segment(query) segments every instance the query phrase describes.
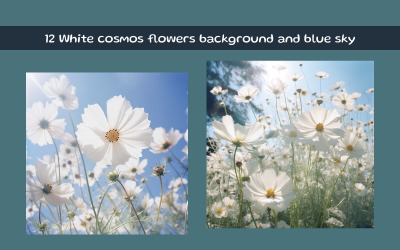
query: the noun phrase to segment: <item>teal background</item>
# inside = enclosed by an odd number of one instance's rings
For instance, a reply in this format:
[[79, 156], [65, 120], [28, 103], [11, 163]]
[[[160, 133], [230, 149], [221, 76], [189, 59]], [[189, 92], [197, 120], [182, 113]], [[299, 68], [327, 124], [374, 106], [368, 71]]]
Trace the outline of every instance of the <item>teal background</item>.
[[[202, 249], [206, 248], [219, 249], [299, 249], [371, 249], [396, 247], [399, 234], [397, 211], [400, 205], [398, 186], [400, 169], [397, 157], [399, 136], [398, 125], [400, 121], [398, 108], [400, 90], [399, 77], [399, 67], [400, 51], [0, 51], [1, 111], [1, 158], [2, 172], [0, 184], [2, 193], [0, 234], [4, 248], [27, 249], [108, 249], [112, 248], [153, 249]], [[375, 114], [376, 139], [375, 156], [377, 167], [375, 171], [375, 229], [300, 229], [294, 230], [206, 229], [206, 189], [205, 180], [206, 176], [205, 143], [206, 89], [205, 72], [207, 60], [371, 60], [375, 62], [375, 100], [377, 107]], [[189, 234], [185, 236], [52, 236], [46, 237], [26, 235], [23, 222], [25, 199], [24, 182], [25, 144], [25, 72], [189, 72], [189, 169]], [[132, 1], [79, 1], [79, 5], [73, 5], [73, 1], [30, 1], [26, 4], [19, 1], [8, 1], [7, 6], [3, 1], [0, 7], [0, 25], [7, 25], [305, 25], [400, 25], [397, 7], [387, 1], [362, 1], [360, 5], [354, 1], [331, 1], [324, 6], [321, 1], [298, 1], [292, 4], [287, 1], [278, 2], [256, 1], [231, 1], [227, 3], [222, 1], [164, 1], [156, 4], [154, 0], [139, 4]]]
[[361, 25], [365, 26], [386, 25], [400, 25], [400, 19], [398, 15], [400, 2], [393, 0], [330, 0], [277, 0], [273, 1], [261, 0], [199, 0], [195, 1], [185, 0], [151, 0], [143, 1], [121, 0], [34, 0], [3, 0], [0, 9], [0, 25], [34, 25], [38, 26], [59, 25], [82, 25], [105, 26], [112, 25], [133, 26], [142, 25], [146, 26], [171, 25], [182, 26], [199, 25], [213, 25], [232, 26], [253, 25], [258, 26], [269, 25], [286, 26], [299, 25], [312, 26], [331, 25]]

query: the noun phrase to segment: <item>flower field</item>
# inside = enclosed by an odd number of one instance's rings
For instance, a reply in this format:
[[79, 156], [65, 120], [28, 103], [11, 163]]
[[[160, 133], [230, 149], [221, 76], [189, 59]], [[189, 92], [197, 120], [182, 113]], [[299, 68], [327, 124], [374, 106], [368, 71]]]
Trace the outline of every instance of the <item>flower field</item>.
[[207, 68], [207, 227], [212, 228], [374, 228], [374, 83], [373, 62], [293, 62], [239, 62], [209, 61]]
[[[27, 73], [26, 143], [26, 233], [43, 235], [56, 234], [72, 234], [76, 235], [97, 234], [187, 234], [188, 180], [187, 74], [89, 73], [73, 73], [65, 74], [43, 73]], [[160, 92], [154, 92], [159, 87]]]

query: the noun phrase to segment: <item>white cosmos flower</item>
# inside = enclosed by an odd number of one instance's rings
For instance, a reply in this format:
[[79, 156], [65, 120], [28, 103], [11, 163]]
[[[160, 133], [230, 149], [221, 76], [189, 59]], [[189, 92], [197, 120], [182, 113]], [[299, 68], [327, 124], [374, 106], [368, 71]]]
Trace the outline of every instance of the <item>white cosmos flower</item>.
[[176, 191], [183, 185], [185, 185], [189, 182], [184, 178], [178, 177], [175, 179], [171, 180], [168, 186], [168, 190], [169, 189]]
[[78, 198], [74, 200], [73, 201], [73, 202], [76, 208], [83, 213], [85, 213], [87, 210], [87, 206], [85, 202], [82, 198]]
[[355, 100], [361, 97], [361, 93], [355, 92], [351, 94], [351, 97]]
[[178, 131], [180, 130], [174, 130], [172, 127], [168, 133], [166, 133], [165, 129], [161, 127], [159, 127], [154, 130], [153, 135], [154, 140], [151, 144], [151, 149], [150, 151], [154, 153], [160, 153], [169, 151], [172, 147], [178, 143], [178, 141], [184, 136]]
[[355, 183], [354, 186], [355, 190], [357, 195], [362, 197], [363, 196], [367, 195], [368, 192], [365, 186], [361, 183]]
[[216, 202], [212, 205], [211, 210], [211, 211], [216, 218], [218, 218], [227, 217], [228, 211], [226, 206], [224, 206], [222, 202]]
[[74, 110], [78, 108], [78, 100], [75, 94], [76, 88], [73, 86], [69, 86], [69, 80], [65, 75], [61, 75], [59, 79], [55, 78], [51, 78], [49, 81], [45, 83], [42, 89], [45, 95], [50, 98], [54, 99], [53, 101], [57, 106], [62, 107], [68, 110]]
[[290, 228], [290, 226], [284, 221], [282, 220], [278, 222], [277, 227], [280, 228], [287, 229], [285, 228]]
[[350, 95], [349, 95], [345, 92], [339, 92], [334, 98], [332, 101], [332, 104], [339, 108], [346, 110], [350, 110], [353, 108], [354, 102], [354, 98]]
[[326, 210], [333, 214], [344, 220], [346, 219], [346, 215], [340, 210], [336, 207], [331, 207], [333, 208], [328, 208], [330, 209]]
[[330, 218], [325, 222], [328, 224], [328, 225], [338, 227], [342, 227], [345, 225], [342, 222], [333, 217], [332, 217]]
[[308, 90], [306, 89], [301, 89], [300, 95], [302, 96], [306, 96], [308, 94]]
[[315, 72], [315, 76], [318, 78], [323, 79], [329, 77], [329, 74], [325, 73], [327, 72], [320, 71], [316, 73]]
[[152, 140], [152, 132], [148, 118], [148, 114], [144, 112], [144, 108], [138, 108], [132, 109], [130, 102], [121, 96], [116, 96], [107, 101], [107, 119], [99, 104], [90, 105], [85, 109], [82, 118], [83, 123], [79, 124], [76, 134], [79, 142], [82, 146], [82, 150], [91, 161], [98, 162], [104, 159], [107, 165], [115, 166], [126, 163], [132, 157], [138, 158], [142, 156], [142, 149], [148, 148]]
[[143, 189], [142, 187], [138, 186], [137, 186], [136, 182], [131, 180], [128, 180], [124, 183], [125, 189], [127, 193], [131, 199], [137, 197], [137, 195], [141, 193]]
[[343, 151], [339, 150], [338, 147], [334, 147], [330, 148], [328, 153], [329, 155], [328, 160], [330, 161], [336, 166], [340, 164], [342, 164], [346, 161], [348, 157], [345, 155], [344, 155]]
[[228, 90], [223, 90], [221, 86], [215, 86], [210, 92], [211, 94], [216, 95], [220, 95], [224, 94], [228, 92]]
[[272, 80], [268, 81], [267, 82], [265, 85], [265, 90], [277, 96], [289, 90], [289, 85], [281, 80], [280, 78], [273, 78]]
[[368, 110], [370, 107], [370, 105], [366, 104], [360, 104], [355, 106], [355, 110], [360, 111], [358, 112], [363, 112]]
[[120, 171], [120, 175], [125, 177], [126, 178], [130, 179], [134, 179], [136, 175], [140, 175], [144, 173], [144, 169], [147, 165], [148, 162], [147, 159], [143, 159], [143, 160], [139, 162], [139, 159], [135, 158], [130, 158], [124, 165], [120, 165], [115, 168]]
[[35, 201], [45, 201], [54, 206], [59, 206], [69, 202], [69, 198], [74, 194], [74, 189], [70, 183], [64, 183], [53, 188], [54, 183], [53, 182], [55, 175], [55, 170], [54, 166], [43, 163], [39, 161], [35, 165], [36, 171], [36, 175], [38, 179], [40, 184], [35, 182], [31, 182], [26, 184], [26, 188], [27, 196], [31, 199]]
[[367, 90], [366, 93], [373, 93], [374, 92], [374, 88], [371, 88]]
[[345, 83], [342, 81], [341, 82], [337, 82], [331, 86], [331, 89], [330, 87], [329, 91], [333, 91], [337, 90], [342, 87]]
[[238, 95], [235, 95], [234, 97], [236, 102], [241, 102], [248, 103], [255, 97], [256, 97], [259, 91], [258, 88], [255, 87], [249, 84], [243, 87], [238, 91]]
[[301, 141], [302, 134], [301, 133], [294, 125], [290, 123], [291, 124], [283, 125], [281, 130], [280, 131], [285, 141], [290, 144], [290, 143], [294, 142], [295, 143]]
[[345, 136], [341, 139], [339, 141], [339, 147], [343, 149], [349, 156], [349, 157], [356, 158], [361, 158], [366, 151], [366, 146], [363, 140], [359, 138], [355, 132], [346, 132]]
[[[188, 145], [187, 145], [182, 149], [182, 153], [183, 151], [186, 155], [187, 157], [188, 155]], [[188, 129], [187, 129], [184, 135], [184, 138], [187, 143], [188, 143]]]
[[64, 133], [64, 135], [62, 135], [60, 139], [69, 147], [76, 148], [78, 147], [78, 143], [75, 137], [74, 138], [71, 134], [67, 133]]
[[301, 80], [305, 77], [301, 74], [297, 73], [294, 73], [287, 76], [293, 81], [296, 82]]
[[344, 136], [345, 132], [341, 128], [342, 124], [340, 121], [340, 116], [336, 109], [327, 111], [324, 107], [316, 106], [309, 112], [303, 112], [299, 117], [298, 122], [295, 123], [296, 128], [299, 130], [306, 139], [310, 139], [315, 146], [316, 146], [317, 150], [326, 151], [329, 149], [329, 145], [333, 145], [337, 143], [337, 140]]
[[226, 207], [228, 214], [236, 216], [238, 214], [239, 210], [239, 205], [237, 201], [228, 197], [224, 197], [226, 198], [223, 198], [222, 202]]
[[150, 209], [153, 205], [154, 204], [154, 200], [152, 197], [151, 199], [148, 192], [143, 198], [141, 201], [143, 209], [146, 210]]
[[66, 144], [61, 144], [60, 147], [60, 153], [59, 151], [60, 157], [71, 158], [76, 158], [76, 153], [75, 149], [77, 148], [74, 148]]
[[287, 69], [287, 66], [281, 63], [277, 63], [273, 65], [272, 64], [272, 68], [277, 69], [275, 70], [281, 71]]
[[243, 190], [244, 198], [249, 201], [253, 202], [264, 209], [270, 208], [276, 212], [280, 212], [284, 210], [289, 206], [291, 201], [295, 199], [295, 194], [293, 193], [294, 185], [290, 178], [287, 174], [283, 172], [279, 172], [277, 176], [276, 172], [272, 169], [268, 169], [261, 173], [256, 173], [250, 176], [250, 181], [245, 183], [245, 186]]
[[27, 108], [26, 119], [26, 123], [27, 135], [28, 139], [30, 139], [32, 143], [42, 146], [49, 144], [53, 144], [52, 138], [58, 138], [63, 135], [66, 124], [64, 119], [55, 119], [58, 113], [56, 105], [48, 103], [47, 102], [45, 107], [42, 102], [37, 102], [32, 105], [32, 108]]
[[262, 125], [258, 122], [251, 126], [242, 126], [239, 124], [234, 124], [232, 117], [228, 115], [222, 118], [222, 123], [217, 121], [213, 121], [212, 124], [214, 130], [214, 134], [220, 139], [222, 139], [231, 142], [237, 146], [244, 146], [257, 145], [265, 143], [265, 140], [262, 138], [264, 134], [264, 130]]
[[31, 206], [26, 207], [26, 219], [28, 219], [34, 216], [34, 215], [38, 210], [37, 206], [36, 206], [32, 204]]
[[100, 166], [102, 165], [97, 164], [96, 165], [93, 170], [88, 173], [88, 182], [89, 186], [93, 186], [99, 179], [102, 175], [103, 173], [103, 169], [105, 169]]

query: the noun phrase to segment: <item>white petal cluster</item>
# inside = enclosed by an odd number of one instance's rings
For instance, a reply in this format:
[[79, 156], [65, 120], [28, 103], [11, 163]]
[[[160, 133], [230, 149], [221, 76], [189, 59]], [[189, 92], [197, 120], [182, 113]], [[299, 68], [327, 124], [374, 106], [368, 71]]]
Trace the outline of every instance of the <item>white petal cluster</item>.
[[98, 104], [90, 105], [84, 109], [84, 114], [82, 114], [82, 123], [77, 126], [78, 129], [76, 133], [79, 142], [82, 146], [82, 150], [91, 161], [98, 162], [105, 159], [107, 165], [115, 166], [126, 163], [131, 157], [138, 158], [142, 156], [141, 151], [149, 147], [153, 138], [147, 113], [145, 113], [143, 108], [132, 108], [130, 102], [121, 96], [116, 96], [107, 101], [107, 117], [101, 108]]

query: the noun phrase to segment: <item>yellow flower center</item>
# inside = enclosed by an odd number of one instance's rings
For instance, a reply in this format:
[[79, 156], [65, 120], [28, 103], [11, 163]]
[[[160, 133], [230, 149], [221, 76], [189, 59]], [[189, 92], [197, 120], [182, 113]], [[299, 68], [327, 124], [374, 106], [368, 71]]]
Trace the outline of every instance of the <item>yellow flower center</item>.
[[217, 210], [217, 213], [221, 214], [223, 211], [221, 208]]
[[347, 148], [348, 151], [353, 151], [353, 146], [352, 145], [348, 145]]
[[273, 197], [274, 199], [275, 195], [274, 189], [268, 189], [266, 195], [267, 198]]
[[336, 163], [340, 163], [341, 162], [339, 158], [335, 158], [333, 159]]
[[319, 123], [318, 125], [317, 123], [316, 130], [320, 132], [323, 131], [324, 127], [322, 123]]
[[232, 209], [232, 205], [230, 204], [229, 203], [228, 208]]
[[261, 225], [259, 225], [258, 228], [263, 228], [263, 226]]
[[297, 137], [297, 132], [295, 131], [290, 131], [289, 135], [291, 136], [289, 137]]
[[108, 142], [112, 142], [112, 143], [116, 141], [118, 141], [119, 137], [119, 132], [115, 129], [111, 129], [113, 130], [109, 130], [106, 134], [105, 137], [110, 141]]
[[240, 138], [235, 138], [235, 141], [242, 141], [243, 143], [244, 139]]

